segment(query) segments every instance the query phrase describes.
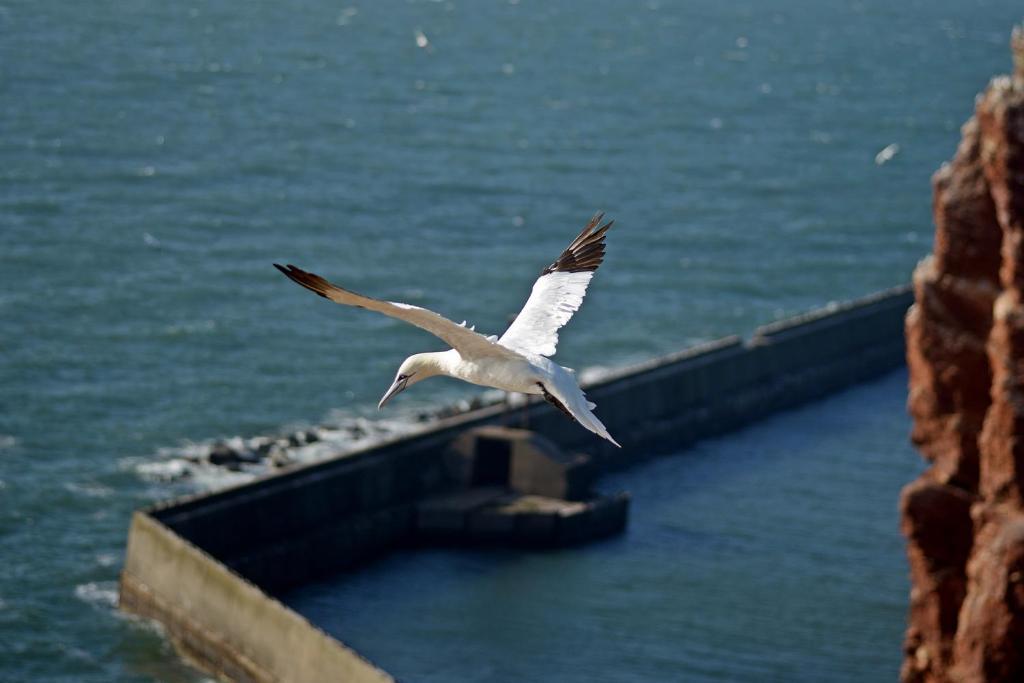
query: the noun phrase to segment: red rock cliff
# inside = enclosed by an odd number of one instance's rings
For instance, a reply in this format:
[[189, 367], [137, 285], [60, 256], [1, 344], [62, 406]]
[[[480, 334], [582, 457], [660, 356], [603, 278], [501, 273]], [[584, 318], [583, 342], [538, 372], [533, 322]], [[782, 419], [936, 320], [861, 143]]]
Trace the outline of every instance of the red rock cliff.
[[914, 273], [916, 301], [906, 319], [910, 380], [909, 409], [914, 419], [912, 439], [932, 466], [903, 490], [901, 501], [902, 528], [907, 540], [912, 584], [909, 619], [901, 677], [905, 683], [1024, 682], [1024, 27], [1013, 35], [1014, 76], [995, 78], [977, 102], [975, 115], [962, 127], [963, 139], [953, 159], [934, 175], [935, 252], [920, 263]]

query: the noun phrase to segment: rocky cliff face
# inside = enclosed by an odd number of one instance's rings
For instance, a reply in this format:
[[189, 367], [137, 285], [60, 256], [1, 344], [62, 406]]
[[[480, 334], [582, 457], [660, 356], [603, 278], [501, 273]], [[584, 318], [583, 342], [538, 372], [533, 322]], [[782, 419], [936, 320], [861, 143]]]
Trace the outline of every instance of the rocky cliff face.
[[962, 127], [963, 139], [953, 160], [934, 175], [935, 252], [919, 264], [914, 273], [916, 301], [906, 319], [910, 378], [909, 409], [914, 419], [912, 439], [932, 465], [921, 477], [904, 488], [901, 499], [902, 528], [907, 539], [912, 583], [909, 620], [901, 678], [906, 683], [1024, 682], [1024, 26], [1013, 35], [1014, 75], [994, 79], [978, 100], [974, 116]]

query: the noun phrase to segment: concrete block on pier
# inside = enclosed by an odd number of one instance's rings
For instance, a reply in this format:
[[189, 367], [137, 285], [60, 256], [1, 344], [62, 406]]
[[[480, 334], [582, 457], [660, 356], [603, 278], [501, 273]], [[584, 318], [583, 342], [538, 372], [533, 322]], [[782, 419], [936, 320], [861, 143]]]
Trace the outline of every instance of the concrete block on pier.
[[578, 500], [587, 496], [596, 476], [596, 469], [588, 455], [563, 452], [553, 443], [535, 432], [498, 426], [482, 426], [465, 432], [457, 437], [452, 444], [446, 459], [453, 477], [462, 486], [493, 486], [506, 487], [515, 492], [568, 500]]
[[565, 453], [548, 440], [530, 431], [494, 426], [485, 426], [468, 430], [455, 438], [447, 454], [447, 461], [456, 484], [463, 488], [423, 500], [417, 506], [416, 534], [419, 542], [440, 541], [458, 544], [497, 543], [536, 546], [565, 545], [618, 532], [625, 526], [629, 496], [622, 494], [610, 497], [595, 496], [590, 492], [596, 469], [588, 455]]
[[429, 499], [421, 503], [417, 527], [419, 543], [441, 542], [457, 545], [495, 544], [538, 547], [565, 546], [618, 533], [625, 527], [628, 511], [629, 495], [624, 493], [608, 496], [597, 496], [585, 501], [571, 501], [489, 488], [472, 489]]

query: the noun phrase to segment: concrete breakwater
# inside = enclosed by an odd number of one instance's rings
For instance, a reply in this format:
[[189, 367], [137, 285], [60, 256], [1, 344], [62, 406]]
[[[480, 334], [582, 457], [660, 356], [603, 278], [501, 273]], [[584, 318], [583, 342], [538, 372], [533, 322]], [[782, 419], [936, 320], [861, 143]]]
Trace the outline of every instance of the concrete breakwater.
[[[428, 431], [212, 494], [196, 496], [138, 512], [133, 519], [120, 593], [123, 609], [160, 620], [181, 651], [205, 668], [235, 680], [390, 680], [389, 675], [269, 596], [361, 563], [406, 544], [442, 542], [512, 542], [539, 545], [577, 542], [622, 529], [627, 501], [623, 496], [594, 496], [589, 485], [603, 470], [627, 466], [650, 454], [673, 449], [885, 372], [903, 363], [903, 317], [912, 299], [909, 289], [901, 288], [758, 328], [749, 341], [731, 337], [622, 370], [587, 388], [611, 431], [623, 441], [622, 451], [605, 445], [541, 402], [507, 413], [502, 406], [492, 406], [441, 421]], [[500, 424], [529, 427], [532, 433], [491, 427]]]

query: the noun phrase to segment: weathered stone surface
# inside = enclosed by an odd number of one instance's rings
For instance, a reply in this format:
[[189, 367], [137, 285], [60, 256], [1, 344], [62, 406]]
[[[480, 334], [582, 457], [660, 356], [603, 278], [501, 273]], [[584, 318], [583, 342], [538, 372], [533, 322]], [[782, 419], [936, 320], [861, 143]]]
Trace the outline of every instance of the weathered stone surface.
[[986, 501], [995, 503], [1006, 502], [1020, 510], [1024, 501], [1024, 411], [1024, 307], [1016, 290], [1006, 290], [999, 298], [995, 306], [995, 323], [988, 342], [989, 355], [993, 373], [992, 404], [988, 412], [980, 441], [981, 448], [984, 454], [980, 470], [980, 492]]
[[976, 546], [967, 567], [968, 589], [960, 615], [960, 626], [956, 636], [953, 668], [950, 678], [955, 681], [969, 683], [988, 681], [1022, 681], [1024, 672], [1024, 515], [993, 512], [991, 508], [981, 507], [975, 519], [982, 525], [977, 537]]
[[992, 323], [992, 307], [998, 292], [999, 251], [1001, 231], [981, 164], [979, 129], [973, 119], [963, 127], [963, 140], [953, 161], [943, 166], [933, 177], [936, 231], [934, 256], [924, 259], [914, 272], [915, 304], [907, 317], [908, 363], [911, 373], [909, 411], [914, 418], [913, 441], [935, 465], [932, 479], [956, 483], [971, 491], [978, 485], [978, 437], [989, 405], [991, 381], [986, 343]]
[[962, 128], [962, 140], [952, 161], [942, 166], [933, 176], [933, 209], [936, 225], [934, 253], [938, 273], [952, 274], [970, 279], [994, 280], [1000, 264], [1001, 231], [996, 220], [995, 208], [981, 162], [981, 142], [978, 121], [972, 117]]
[[972, 521], [970, 516], [971, 494], [958, 487], [938, 483], [922, 478], [906, 486], [901, 497], [902, 531], [907, 538], [913, 587], [911, 594], [911, 626], [906, 636], [904, 646], [906, 655], [902, 675], [903, 681], [938, 681], [943, 679], [935, 674], [945, 670], [950, 664], [959, 611], [965, 595], [967, 579], [965, 569], [973, 538]]
[[912, 584], [910, 612], [901, 677], [905, 683], [1005, 683], [1024, 681], [1024, 294], [1024, 33], [1017, 29], [1013, 39], [1015, 75], [994, 79], [977, 104], [975, 116], [962, 129], [963, 139], [954, 159], [934, 175], [935, 252], [914, 270], [915, 302], [906, 320], [910, 389], [908, 407], [914, 419], [913, 440], [933, 465], [921, 478], [905, 487], [901, 500], [902, 529], [907, 538]]

